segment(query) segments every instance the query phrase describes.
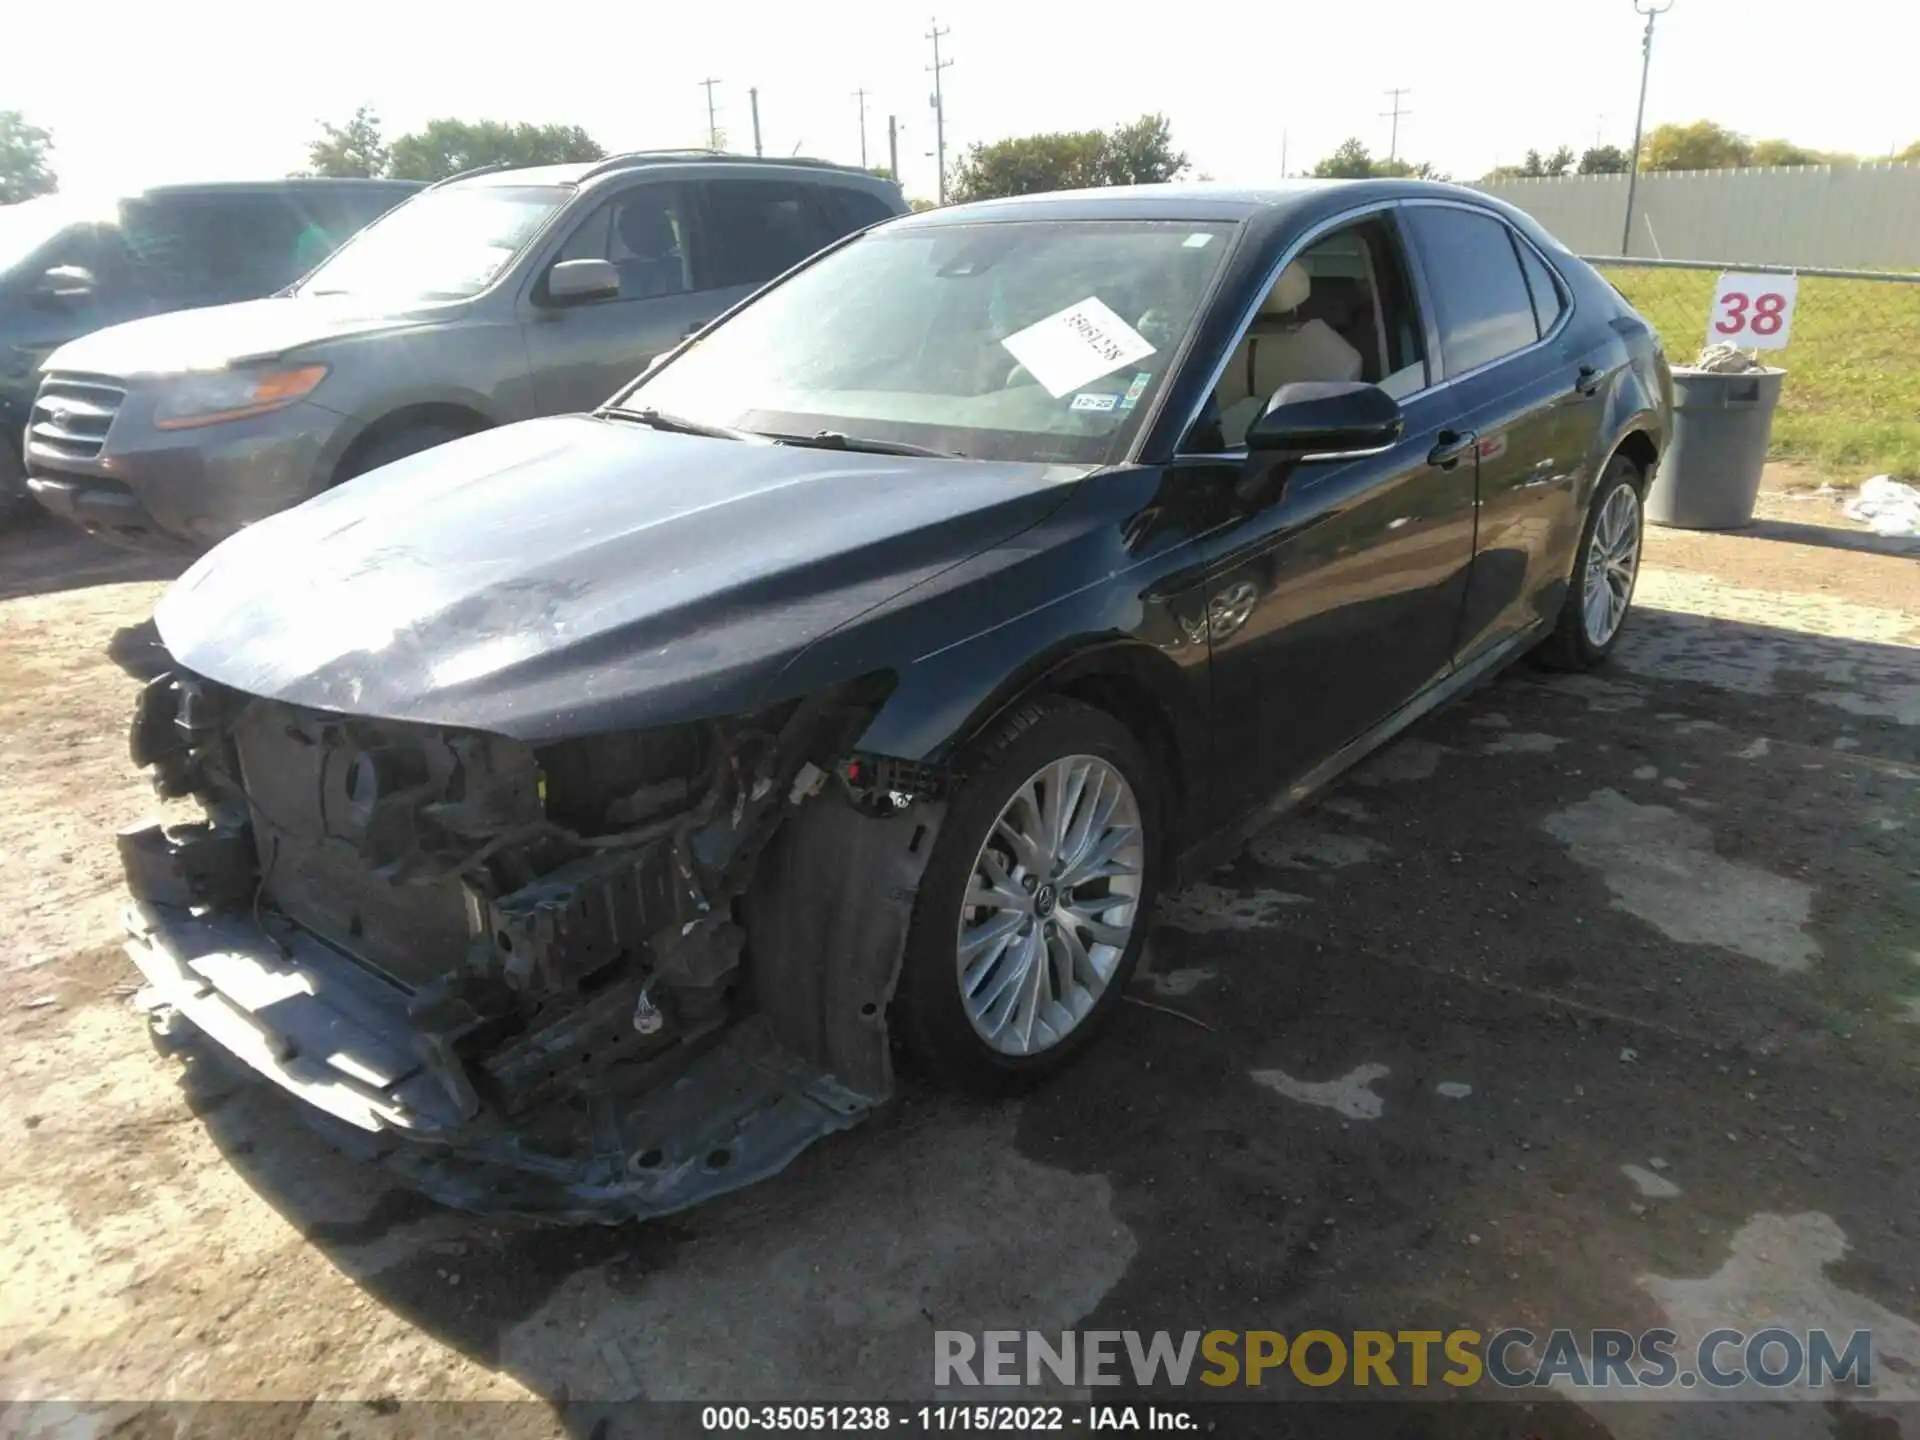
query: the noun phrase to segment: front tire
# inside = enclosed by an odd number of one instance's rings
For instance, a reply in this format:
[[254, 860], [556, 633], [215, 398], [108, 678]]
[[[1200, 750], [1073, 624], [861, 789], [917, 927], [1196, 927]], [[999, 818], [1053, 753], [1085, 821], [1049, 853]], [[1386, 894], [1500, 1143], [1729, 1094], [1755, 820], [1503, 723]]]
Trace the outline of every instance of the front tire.
[[1593, 670], [1606, 663], [1624, 630], [1637, 580], [1644, 529], [1642, 473], [1631, 459], [1617, 454], [1601, 474], [1581, 536], [1566, 597], [1552, 635], [1538, 648], [1538, 657], [1548, 668], [1571, 671]]
[[1152, 764], [1128, 728], [1106, 712], [1074, 701], [1051, 698], [1023, 708], [971, 757], [920, 886], [893, 1008], [894, 1026], [910, 1052], [935, 1079], [979, 1094], [1006, 1094], [1029, 1086], [1069, 1065], [1109, 1021], [1137, 964], [1158, 882], [1162, 834], [1161, 792]]
[[341, 465], [334, 483], [339, 484], [391, 463], [473, 433], [471, 429], [447, 423], [414, 424], [375, 439], [351, 454]]

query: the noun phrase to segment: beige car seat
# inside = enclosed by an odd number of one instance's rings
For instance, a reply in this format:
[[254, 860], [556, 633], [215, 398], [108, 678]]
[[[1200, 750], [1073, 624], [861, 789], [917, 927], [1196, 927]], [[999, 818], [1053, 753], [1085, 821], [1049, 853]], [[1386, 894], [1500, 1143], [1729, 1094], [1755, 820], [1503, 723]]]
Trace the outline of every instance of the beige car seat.
[[1242, 445], [1248, 425], [1266, 410], [1274, 393], [1285, 385], [1300, 381], [1359, 381], [1365, 368], [1362, 354], [1327, 323], [1317, 319], [1301, 321], [1293, 314], [1311, 295], [1311, 277], [1298, 261], [1287, 266], [1267, 294], [1251, 327], [1230, 358], [1219, 388], [1223, 439], [1229, 448]]

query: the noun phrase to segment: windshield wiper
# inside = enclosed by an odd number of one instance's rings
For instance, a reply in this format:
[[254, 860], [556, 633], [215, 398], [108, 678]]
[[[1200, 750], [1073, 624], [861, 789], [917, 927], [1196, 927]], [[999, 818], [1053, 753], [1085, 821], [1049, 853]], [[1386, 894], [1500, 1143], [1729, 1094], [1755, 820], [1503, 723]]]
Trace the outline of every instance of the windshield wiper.
[[772, 434], [768, 437], [779, 443], [796, 447], [830, 449], [864, 453], [939, 458], [966, 458], [962, 452], [942, 450], [905, 443], [854, 436], [839, 431], [823, 430], [808, 436]]
[[750, 440], [760, 438], [749, 432], [706, 423], [675, 415], [650, 407], [634, 409], [611, 406], [601, 409], [600, 414], [634, 421], [662, 431], [733, 440]]

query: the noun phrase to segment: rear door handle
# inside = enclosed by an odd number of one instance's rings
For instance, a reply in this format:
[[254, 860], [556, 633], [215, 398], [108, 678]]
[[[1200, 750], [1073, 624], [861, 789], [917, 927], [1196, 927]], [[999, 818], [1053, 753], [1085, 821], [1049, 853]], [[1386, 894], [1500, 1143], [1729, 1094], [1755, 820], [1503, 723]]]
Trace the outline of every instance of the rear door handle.
[[1582, 364], [1578, 370], [1575, 388], [1582, 396], [1591, 396], [1600, 389], [1605, 377], [1603, 372], [1596, 366], [1589, 364]]
[[1442, 429], [1437, 436], [1438, 443], [1431, 449], [1427, 458], [1430, 465], [1449, 470], [1455, 468], [1461, 458], [1471, 451], [1478, 441], [1477, 431], [1469, 430]]

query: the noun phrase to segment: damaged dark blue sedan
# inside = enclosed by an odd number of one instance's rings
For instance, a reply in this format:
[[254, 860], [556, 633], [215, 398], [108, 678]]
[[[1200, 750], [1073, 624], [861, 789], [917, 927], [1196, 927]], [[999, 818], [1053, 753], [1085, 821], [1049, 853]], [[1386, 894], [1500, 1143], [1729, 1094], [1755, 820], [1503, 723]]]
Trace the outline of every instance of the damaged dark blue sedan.
[[672, 352], [601, 410], [481, 433], [375, 471], [224, 542], [166, 593], [156, 617], [168, 668], [143, 691], [131, 745], [164, 797], [197, 796], [204, 821], [125, 831], [131, 941], [159, 1025], [292, 1091], [321, 1126], [451, 1204], [572, 1220], [660, 1214], [764, 1176], [890, 1096], [896, 1047], [941, 1081], [997, 1092], [1065, 1065], [1109, 1021], [1137, 960], [1157, 892], [1196, 875], [1425, 712], [1527, 651], [1564, 668], [1599, 665], [1618, 640], [1636, 581], [1644, 493], [1668, 433], [1671, 379], [1654, 334], [1613, 289], [1524, 216], [1473, 191], [1385, 180], [1252, 191], [1165, 187], [1022, 198], [901, 217], [825, 251]]

